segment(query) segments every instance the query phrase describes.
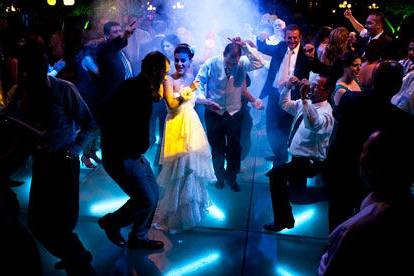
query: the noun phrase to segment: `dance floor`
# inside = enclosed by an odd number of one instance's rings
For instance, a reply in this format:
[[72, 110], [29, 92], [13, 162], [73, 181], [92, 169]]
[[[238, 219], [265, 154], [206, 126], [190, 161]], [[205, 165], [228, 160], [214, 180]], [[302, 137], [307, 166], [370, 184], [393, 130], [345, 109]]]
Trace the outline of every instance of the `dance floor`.
[[[94, 257], [93, 264], [99, 275], [270, 275], [292, 276], [316, 274], [320, 257], [326, 243], [328, 234], [327, 217], [327, 203], [323, 201], [293, 205], [296, 222], [295, 228], [276, 234], [263, 230], [262, 225], [272, 221], [271, 201], [265, 172], [272, 166], [271, 162], [265, 161], [264, 157], [271, 155], [263, 129], [252, 131], [252, 147], [249, 155], [242, 163], [242, 167], [238, 179], [241, 189], [238, 193], [232, 192], [227, 185], [223, 190], [217, 190], [212, 184], [208, 188], [211, 198], [214, 204], [200, 226], [192, 230], [176, 234], [171, 234], [152, 229], [149, 234], [151, 238], [162, 240], [166, 246], [162, 252], [151, 252], [136, 250], [121, 249], [111, 244], [96, 222], [100, 216], [117, 208], [128, 198], [107, 175], [101, 166], [94, 170], [82, 167], [81, 174], [80, 217], [76, 231], [85, 245], [92, 253]], [[26, 180], [26, 184], [16, 188], [23, 211], [23, 217], [28, 204], [28, 195], [30, 187], [29, 165], [16, 175], [16, 179]], [[66, 275], [61, 271], [54, 270], [53, 266], [57, 259], [49, 254], [45, 249], [40, 247], [45, 275]], [[148, 151], [148, 158], [152, 159], [155, 149]], [[129, 229], [123, 229], [123, 233], [126, 238]]]

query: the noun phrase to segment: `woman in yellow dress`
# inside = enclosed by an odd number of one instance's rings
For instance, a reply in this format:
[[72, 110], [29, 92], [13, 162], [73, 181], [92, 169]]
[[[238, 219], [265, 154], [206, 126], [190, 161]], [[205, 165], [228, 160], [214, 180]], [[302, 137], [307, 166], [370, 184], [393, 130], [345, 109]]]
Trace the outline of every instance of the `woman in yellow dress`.
[[[212, 165], [210, 149], [204, 129], [194, 108], [196, 97], [194, 92], [198, 87], [198, 83], [194, 83], [194, 77], [191, 72], [191, 61], [194, 53], [188, 44], [179, 44], [174, 51], [174, 63], [176, 71], [163, 84], [164, 98], [168, 107], [168, 113], [165, 124], [164, 135], [161, 148], [160, 161], [162, 168], [156, 182], [162, 187], [163, 194], [156, 211], [153, 224], [156, 228], [173, 232], [184, 230], [196, 226], [207, 212], [207, 209], [211, 204], [206, 187], [209, 183], [215, 181], [215, 177]], [[215, 104], [203, 99], [202, 103], [209, 105]]]

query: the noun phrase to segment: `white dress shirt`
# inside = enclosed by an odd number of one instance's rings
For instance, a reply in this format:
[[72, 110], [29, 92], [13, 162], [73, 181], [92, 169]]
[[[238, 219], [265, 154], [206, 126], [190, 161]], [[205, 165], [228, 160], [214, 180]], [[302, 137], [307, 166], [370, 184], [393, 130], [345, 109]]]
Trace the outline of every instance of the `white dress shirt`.
[[238, 64], [232, 68], [231, 68], [229, 77], [226, 76], [224, 60], [223, 55], [216, 56], [209, 59], [202, 65], [195, 79], [200, 81], [200, 87], [197, 92], [197, 96], [200, 98], [208, 98], [219, 104], [223, 108], [214, 112], [223, 115], [226, 111], [231, 115], [233, 115], [241, 109], [241, 102], [242, 86], [248, 71], [259, 69], [264, 66], [264, 62], [256, 49], [246, 44], [245, 51], [247, 55], [241, 57]]
[[300, 100], [292, 101], [290, 95], [290, 90], [286, 88], [281, 89], [279, 104], [283, 110], [294, 116], [294, 123], [302, 113], [303, 115], [303, 119], [293, 137], [289, 150], [293, 156], [310, 157], [323, 161], [326, 157], [326, 151], [329, 143], [329, 139], [333, 129], [334, 123], [334, 119], [332, 113], [332, 109], [329, 103], [325, 101], [313, 104], [310, 100]]
[[[273, 85], [276, 88], [278, 88], [291, 77], [294, 75], [294, 72], [297, 58], [300, 47], [300, 43], [297, 47], [292, 50], [288, 48], [281, 63], [278, 71], [275, 78]], [[289, 59], [289, 53], [291, 53], [290, 58], [290, 62]], [[287, 75], [285, 75], [285, 70], [287, 70]]]

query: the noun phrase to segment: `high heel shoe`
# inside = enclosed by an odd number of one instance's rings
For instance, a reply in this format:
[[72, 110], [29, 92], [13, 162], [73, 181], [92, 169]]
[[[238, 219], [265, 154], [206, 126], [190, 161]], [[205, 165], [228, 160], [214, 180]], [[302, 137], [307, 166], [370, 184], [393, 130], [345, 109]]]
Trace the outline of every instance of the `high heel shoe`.
[[86, 167], [91, 169], [95, 169], [97, 166], [92, 163], [89, 156], [83, 155], [82, 154], [81, 160], [82, 164]]

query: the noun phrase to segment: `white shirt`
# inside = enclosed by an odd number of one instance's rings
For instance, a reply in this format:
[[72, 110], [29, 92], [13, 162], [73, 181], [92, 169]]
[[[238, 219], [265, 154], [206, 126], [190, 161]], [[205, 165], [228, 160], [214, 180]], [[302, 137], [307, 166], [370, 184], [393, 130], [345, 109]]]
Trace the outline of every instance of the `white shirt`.
[[294, 123], [302, 113], [303, 115], [303, 119], [293, 137], [289, 150], [293, 156], [310, 157], [323, 161], [322, 160], [326, 159], [326, 151], [329, 143], [329, 139], [333, 129], [334, 123], [334, 119], [332, 113], [332, 109], [330, 105], [327, 101], [312, 104], [310, 100], [301, 100], [301, 99], [294, 101], [290, 99], [290, 90], [286, 88], [281, 89], [279, 104], [283, 110], [294, 116]]
[[[297, 58], [300, 47], [300, 43], [299, 45], [292, 50], [291, 51], [288, 47], [275, 78], [275, 80], [273, 84], [274, 87], [279, 88], [282, 83], [287, 81], [288, 79], [294, 75], [294, 72]], [[289, 52], [291, 52], [289, 67], [287, 69], [288, 73], [287, 77], [283, 75], [288, 65], [289, 59]]]
[[197, 92], [199, 98], [208, 98], [219, 104], [223, 108], [215, 112], [222, 115], [227, 111], [231, 115], [233, 115], [241, 109], [241, 102], [242, 86], [247, 72], [262, 68], [264, 66], [264, 62], [257, 50], [246, 44], [246, 56], [241, 57], [238, 64], [231, 69], [230, 76], [227, 78], [225, 71], [225, 67], [223, 55], [213, 57], [204, 62], [197, 75], [196, 80], [200, 81], [200, 87]]
[[[368, 31], [368, 30], [364, 28], [360, 33], [360, 36], [363, 37], [367, 37], [369, 36]], [[382, 35], [384, 31], [381, 32], [375, 36], [370, 38], [369, 37], [369, 41], [377, 39]]]

